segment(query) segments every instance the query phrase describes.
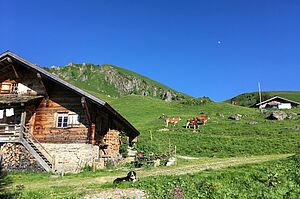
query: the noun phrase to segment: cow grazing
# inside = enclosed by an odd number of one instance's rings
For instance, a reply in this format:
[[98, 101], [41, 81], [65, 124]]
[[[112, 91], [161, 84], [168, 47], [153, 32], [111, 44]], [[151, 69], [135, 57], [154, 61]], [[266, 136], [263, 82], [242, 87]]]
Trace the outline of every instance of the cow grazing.
[[172, 118], [165, 118], [164, 120], [166, 124], [166, 126], [167, 128], [169, 123], [173, 123], [174, 127], [181, 119], [180, 117], [174, 117]]
[[186, 128], [190, 128], [191, 124], [194, 128], [194, 129], [198, 129], [198, 125], [196, 120], [192, 119], [189, 119], [188, 121], [187, 119]]
[[204, 126], [206, 123], [210, 118], [207, 116], [196, 116], [193, 118], [197, 123], [198, 121], [203, 123]]

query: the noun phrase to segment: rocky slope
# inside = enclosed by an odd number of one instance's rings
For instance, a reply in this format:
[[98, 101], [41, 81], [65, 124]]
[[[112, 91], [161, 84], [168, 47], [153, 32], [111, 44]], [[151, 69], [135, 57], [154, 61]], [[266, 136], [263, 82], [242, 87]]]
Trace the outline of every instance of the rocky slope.
[[185, 99], [190, 97], [182, 93], [176, 91], [166, 86], [131, 71], [115, 66], [106, 64], [102, 65], [84, 64], [69, 64], [66, 66], [62, 66], [60, 67], [56, 66], [49, 68], [45, 68], [50, 72], [57, 75], [63, 79], [73, 84], [86, 90], [94, 92], [101, 93], [111, 96], [132, 95], [132, 94], [146, 96], [150, 96], [155, 98], [159, 98], [166, 101], [179, 100]]

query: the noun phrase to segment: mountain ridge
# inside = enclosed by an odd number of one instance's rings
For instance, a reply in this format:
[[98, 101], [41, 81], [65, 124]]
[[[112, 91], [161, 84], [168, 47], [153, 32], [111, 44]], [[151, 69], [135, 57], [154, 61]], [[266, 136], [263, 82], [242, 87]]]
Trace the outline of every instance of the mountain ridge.
[[97, 65], [93, 64], [77, 64], [71, 63], [65, 66], [54, 66], [50, 68], [44, 68], [52, 73], [69, 82], [85, 90], [90, 91], [94, 93], [100, 93], [109, 97], [117, 97], [127, 95], [135, 95], [148, 96], [161, 99], [170, 102], [170, 101], [188, 99], [193, 97], [175, 90], [165, 85], [158, 82], [147, 77], [126, 69], [114, 65], [108, 64]]

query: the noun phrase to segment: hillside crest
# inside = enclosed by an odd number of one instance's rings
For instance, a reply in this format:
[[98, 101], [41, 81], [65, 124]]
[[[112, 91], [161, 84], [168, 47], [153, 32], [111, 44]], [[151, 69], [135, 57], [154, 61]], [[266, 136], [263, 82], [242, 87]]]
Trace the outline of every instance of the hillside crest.
[[[259, 103], [259, 96], [258, 92], [252, 92], [248, 93], [244, 93], [236, 96], [230, 99], [225, 101], [225, 102], [247, 107], [251, 107], [258, 103]], [[262, 101], [264, 101], [271, 98], [275, 96], [279, 96], [282, 97], [298, 102], [300, 102], [300, 91], [268, 91], [266, 92], [262, 92]]]
[[86, 90], [107, 95], [107, 96], [118, 97], [118, 96], [131, 95], [136, 94], [134, 95], [148, 96], [161, 99], [169, 102], [175, 100], [180, 100], [191, 97], [187, 95], [177, 91], [157, 82], [146, 77], [133, 72], [113, 65], [107, 64], [100, 65], [88, 64], [75, 64], [71, 63], [66, 66], [54, 66], [50, 68], [45, 68], [50, 72], [71, 83]]

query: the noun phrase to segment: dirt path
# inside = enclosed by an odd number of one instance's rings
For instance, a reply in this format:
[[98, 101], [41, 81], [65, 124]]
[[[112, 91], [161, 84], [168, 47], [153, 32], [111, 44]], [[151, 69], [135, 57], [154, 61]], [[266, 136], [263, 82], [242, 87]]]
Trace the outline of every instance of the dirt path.
[[[199, 159], [190, 161], [190, 164], [179, 165], [170, 167], [164, 167], [156, 168], [149, 170], [142, 170], [136, 171], [138, 178], [149, 177], [147, 176], [170, 175], [181, 175], [190, 173], [194, 173], [209, 169], [216, 169], [225, 168], [231, 166], [236, 166], [246, 164], [260, 163], [268, 161], [286, 158], [293, 154], [277, 154], [275, 155], [270, 155], [256, 156], [244, 157], [222, 158]], [[41, 188], [65, 186], [71, 186], [82, 187], [91, 184], [99, 184], [103, 183], [112, 182], [116, 177], [125, 176], [127, 172], [125, 170], [123, 175], [114, 176], [96, 177], [90, 176], [92, 177], [87, 177], [80, 179], [78, 178], [74, 179], [62, 179], [52, 180], [44, 184], [39, 184], [31, 183], [24, 186], [30, 189]]]

